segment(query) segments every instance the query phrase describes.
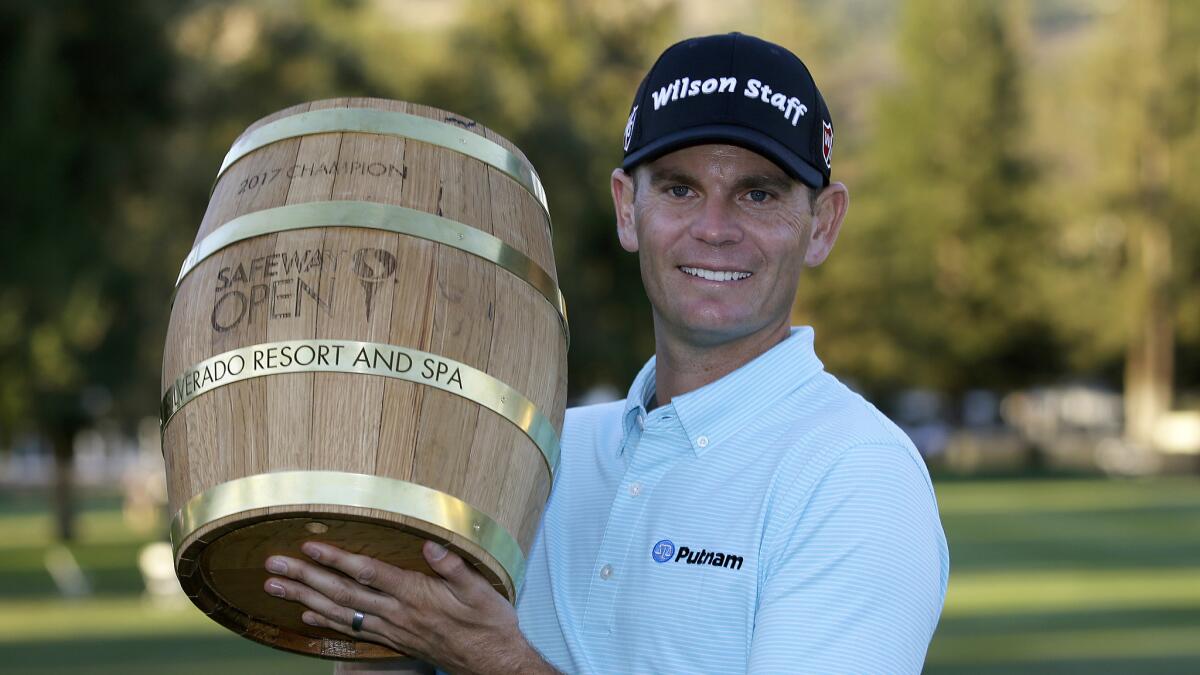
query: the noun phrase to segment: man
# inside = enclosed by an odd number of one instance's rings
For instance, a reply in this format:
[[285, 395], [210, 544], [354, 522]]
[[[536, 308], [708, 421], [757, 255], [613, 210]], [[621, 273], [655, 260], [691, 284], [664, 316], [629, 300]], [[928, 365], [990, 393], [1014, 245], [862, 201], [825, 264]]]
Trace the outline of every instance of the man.
[[[909, 440], [879, 412], [824, 371], [813, 350], [813, 330], [790, 327], [790, 310], [802, 269], [825, 261], [849, 206], [846, 187], [830, 181], [833, 130], [828, 110], [804, 64], [787, 50], [750, 36], [731, 34], [683, 41], [664, 52], [640, 86], [625, 130], [623, 166], [611, 176], [621, 246], [637, 255], [652, 310], [657, 350], [621, 401], [567, 411], [560, 471], [532, 552], [516, 612], [457, 556], [429, 542], [424, 554], [440, 578], [426, 577], [319, 544], [304, 549], [321, 564], [272, 557], [267, 591], [307, 604], [306, 620], [415, 653], [446, 670], [472, 672], [919, 672], [944, 600], [949, 558], [928, 473]], [[342, 571], [357, 584], [320, 566]]]

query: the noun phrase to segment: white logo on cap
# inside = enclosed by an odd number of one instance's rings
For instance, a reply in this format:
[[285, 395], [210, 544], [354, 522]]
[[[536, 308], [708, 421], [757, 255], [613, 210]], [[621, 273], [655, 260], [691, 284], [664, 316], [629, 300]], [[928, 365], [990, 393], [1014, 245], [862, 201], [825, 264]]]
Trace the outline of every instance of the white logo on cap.
[[[651, 91], [654, 112], [676, 101], [697, 96], [727, 93], [736, 94], [738, 80], [734, 77], [712, 77], [705, 79], [683, 77], [665, 85], [656, 91]], [[806, 114], [810, 108], [799, 99], [782, 92], [775, 91], [772, 87], [758, 79], [747, 80], [745, 89], [741, 92], [744, 97], [753, 99], [776, 108], [793, 126], [797, 126], [800, 118]], [[627, 127], [627, 140], [629, 136], [631, 127]], [[629, 123], [632, 125], [633, 113]]]
[[743, 93], [745, 97], [761, 101], [776, 108], [789, 120], [793, 126], [797, 126], [800, 118], [808, 112], [808, 106], [795, 97], [784, 93], [775, 91], [768, 85], [757, 79], [749, 79]]
[[833, 143], [833, 128], [829, 122], [822, 120], [823, 128], [823, 135], [822, 154], [828, 170], [831, 169], [831, 159]]
[[705, 79], [684, 77], [675, 80], [656, 91], [651, 91], [654, 104], [652, 108], [656, 111], [674, 101], [690, 97], [718, 93], [733, 93], [737, 86], [737, 79], [733, 77], [712, 77]]
[[630, 145], [635, 122], [636, 115], [639, 107], [635, 105], [630, 114], [624, 132], [624, 139], [623, 150], [628, 151]]

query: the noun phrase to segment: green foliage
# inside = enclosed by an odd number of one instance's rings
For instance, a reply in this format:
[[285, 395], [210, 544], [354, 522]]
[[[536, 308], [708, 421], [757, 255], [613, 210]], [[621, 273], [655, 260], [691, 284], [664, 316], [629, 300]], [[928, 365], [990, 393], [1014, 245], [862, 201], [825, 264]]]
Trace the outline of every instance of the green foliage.
[[[1196, 224], [1200, 219], [1200, 199], [1193, 187], [1200, 178], [1200, 46], [1200, 6], [1193, 2], [1170, 0], [1163, 2], [1124, 2], [1107, 5], [1078, 37], [1045, 48], [1032, 93], [1036, 108], [1029, 132], [1037, 146], [1045, 177], [1034, 196], [1035, 208], [1049, 216], [1049, 237], [1036, 285], [1072, 372], [1116, 371], [1139, 328], [1149, 276], [1163, 274], [1176, 332], [1177, 379], [1184, 388], [1196, 386], [1196, 365], [1200, 363], [1200, 299], [1194, 262], [1200, 253]], [[1170, 253], [1164, 265], [1144, 266], [1139, 240], [1148, 223], [1168, 237]]]
[[0, 82], [6, 94], [1, 105], [4, 123], [0, 125], [0, 182], [5, 185], [4, 246], [0, 248], [0, 426], [6, 434], [15, 428], [77, 424], [84, 416], [78, 391], [85, 385], [102, 381], [119, 390], [125, 383], [145, 324], [144, 306], [128, 301], [143, 272], [140, 260], [131, 260], [123, 251], [138, 233], [129, 231], [121, 216], [123, 201], [140, 188], [154, 171], [150, 141], [173, 113], [169, 87], [174, 58], [160, 28], [174, 10], [173, 3], [131, 2], [62, 2], [6, 4], [0, 12]]
[[[1094, 185], [1098, 207], [1118, 218], [1126, 228], [1128, 254], [1121, 280], [1128, 300], [1123, 312], [1136, 316], [1146, 288], [1157, 274], [1166, 275], [1165, 293], [1184, 348], [1200, 355], [1200, 279], [1195, 262], [1200, 251], [1200, 196], [1195, 188], [1200, 174], [1200, 5], [1184, 0], [1156, 0], [1152, 2], [1125, 3], [1105, 27], [1107, 40], [1097, 51], [1096, 92], [1111, 92], [1123, 87], [1131, 95], [1114, 98], [1104, 123], [1098, 126], [1097, 148], [1111, 147], [1097, 151], [1104, 166]], [[1172, 249], [1162, 269], [1145, 270], [1138, 264], [1142, 249], [1137, 236], [1148, 227], [1161, 228]]]
[[1023, 142], [1024, 90], [1011, 15], [1002, 4], [914, 0], [906, 4], [900, 38], [903, 80], [881, 97], [862, 186], [852, 186], [851, 221], [822, 281], [829, 293], [814, 302], [814, 314], [837, 335], [822, 353], [836, 367], [876, 386], [921, 385], [956, 391], [980, 382], [1009, 387], [1042, 374], [1053, 354], [1045, 343], [1045, 327], [1030, 287], [1033, 265], [1044, 232], [1027, 205], [1035, 176]]

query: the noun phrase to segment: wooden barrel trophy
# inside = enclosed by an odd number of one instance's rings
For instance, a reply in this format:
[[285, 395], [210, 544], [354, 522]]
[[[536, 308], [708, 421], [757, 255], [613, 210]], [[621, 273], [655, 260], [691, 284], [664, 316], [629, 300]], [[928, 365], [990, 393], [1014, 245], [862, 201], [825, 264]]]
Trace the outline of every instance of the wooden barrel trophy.
[[265, 557], [277, 553], [301, 558], [300, 543], [317, 540], [430, 574], [420, 547], [429, 538], [464, 556], [503, 594], [513, 601], [555, 470], [566, 392], [567, 319], [555, 271], [544, 190], [530, 163], [511, 143], [474, 121], [431, 107], [379, 99], [337, 99], [294, 106], [256, 122], [237, 139], [220, 169], [206, 214], [177, 282], [165, 348], [161, 418], [177, 574], [190, 599], [214, 620], [246, 637], [281, 649], [330, 658], [361, 660], [395, 658], [395, 651], [302, 623], [300, 606], [263, 593]]

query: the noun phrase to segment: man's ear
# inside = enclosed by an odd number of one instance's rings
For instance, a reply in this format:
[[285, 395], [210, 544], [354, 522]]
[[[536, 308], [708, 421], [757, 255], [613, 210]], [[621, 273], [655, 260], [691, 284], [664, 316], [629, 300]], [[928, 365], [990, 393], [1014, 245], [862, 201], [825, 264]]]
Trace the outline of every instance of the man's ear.
[[638, 251], [638, 245], [634, 211], [634, 178], [619, 167], [612, 172], [611, 186], [618, 236], [622, 248], [631, 253]]
[[805, 265], [811, 267], [819, 266], [829, 255], [834, 245], [847, 212], [849, 200], [848, 191], [844, 184], [837, 182], [826, 187], [817, 196], [807, 250], [805, 254]]

